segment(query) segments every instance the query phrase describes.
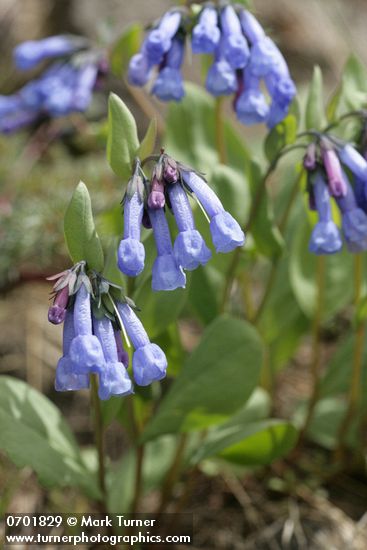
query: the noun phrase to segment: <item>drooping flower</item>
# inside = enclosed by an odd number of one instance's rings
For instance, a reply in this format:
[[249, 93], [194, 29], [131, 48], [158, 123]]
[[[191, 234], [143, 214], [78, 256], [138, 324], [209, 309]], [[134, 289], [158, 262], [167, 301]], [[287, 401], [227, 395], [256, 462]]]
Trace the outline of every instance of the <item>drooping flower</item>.
[[140, 242], [141, 226], [143, 216], [144, 206], [143, 184], [142, 179], [135, 175], [129, 183], [127, 193], [124, 202], [124, 231], [123, 238], [120, 243], [118, 251], [118, 265], [121, 271], [127, 275], [133, 277], [138, 275], [144, 269], [145, 253], [144, 245]]
[[[185, 287], [186, 279], [184, 269], [190, 271], [195, 269], [200, 265], [205, 265], [211, 257], [211, 252], [196, 227], [188, 195], [193, 194], [202, 206], [210, 219], [210, 229], [214, 246], [217, 252], [228, 252], [244, 244], [245, 236], [237, 221], [226, 211], [218, 198], [203, 178], [194, 171], [171, 158], [162, 150], [160, 156], [148, 158], [157, 160], [152, 173], [152, 184], [146, 187], [147, 191], [144, 204], [140, 203], [140, 211], [147, 212], [153, 232], [157, 250], [157, 256], [152, 267], [152, 288], [157, 291], [164, 290], [174, 290], [180, 287]], [[136, 241], [140, 236], [137, 231], [136, 223], [144, 221], [136, 215], [131, 220], [131, 211], [127, 209], [124, 224], [124, 238], [120, 244], [118, 255], [118, 265], [123, 273], [128, 274], [134, 271], [128, 272], [129, 256], [131, 246], [127, 246], [127, 259], [124, 258], [122, 244], [130, 232], [127, 224], [131, 223], [137, 236]], [[165, 215], [168, 209], [172, 211], [178, 230], [173, 247], [170, 229]], [[144, 222], [144, 226], [148, 228], [148, 224]]]
[[185, 94], [183, 84], [182, 76], [180, 71], [184, 56], [184, 43], [182, 39], [178, 38], [174, 38], [172, 41], [171, 47], [166, 56], [166, 58], [159, 72], [156, 80], [152, 89], [152, 94], [163, 101], [180, 101]]
[[64, 116], [74, 112], [84, 112], [88, 108], [98, 81], [106, 73], [106, 54], [101, 50], [93, 49], [85, 38], [71, 36], [56, 36], [41, 40], [25, 42], [16, 47], [14, 51], [15, 64], [22, 70], [32, 68], [45, 59], [55, 59], [52, 63], [44, 70], [38, 78], [33, 79], [11, 96], [0, 96], [0, 131], [4, 133], [11, 133], [21, 128], [48, 118]]
[[121, 294], [121, 289], [93, 271], [88, 277], [85, 271], [86, 263], [81, 261], [70, 270], [52, 277], [57, 280], [55, 287], [61, 286], [67, 281], [70, 294], [64, 319], [63, 342], [63, 355], [57, 364], [55, 386], [57, 391], [77, 390], [89, 387], [90, 373], [98, 377], [98, 391], [100, 399], [108, 399], [112, 396], [122, 396], [133, 393], [133, 386], [128, 373], [129, 357], [122, 344], [121, 331], [129, 336], [135, 349], [133, 357], [133, 375], [137, 384], [148, 385], [153, 381], [162, 379], [166, 375], [167, 362], [164, 352], [155, 344], [151, 343], [141, 323], [132, 309], [136, 307], [133, 302]]
[[359, 208], [352, 188], [348, 181], [347, 177], [344, 174], [344, 180], [346, 184], [347, 190], [345, 195], [337, 197], [336, 200], [342, 214], [342, 228], [348, 248], [351, 252], [360, 252], [367, 249], [367, 217], [364, 211]]
[[[214, 58], [206, 77], [206, 89], [215, 97], [235, 94], [234, 106], [239, 120], [245, 124], [264, 122], [271, 128], [282, 121], [287, 115], [291, 104], [296, 93], [296, 89], [285, 60], [277, 46], [265, 33], [261, 25], [251, 13], [238, 6], [227, 5], [216, 7], [210, 4], [203, 7], [197, 16], [187, 9], [184, 17], [177, 11], [170, 11], [165, 14], [154, 30], [150, 31], [143, 43], [140, 52], [131, 58], [127, 77], [132, 85], [143, 86], [148, 83], [153, 73], [154, 66], [158, 67], [159, 73], [151, 92], [164, 101], [178, 101], [182, 99], [184, 92], [180, 69], [183, 59], [183, 46], [186, 36], [192, 28], [191, 36], [192, 50], [194, 54], [212, 54]], [[268, 92], [265, 96], [260, 82], [264, 79]], [[164, 26], [166, 34], [161, 31]]]
[[166, 374], [167, 364], [167, 360], [165, 354], [158, 345], [151, 343], [145, 330], [142, 324], [132, 309], [128, 304], [117, 303], [117, 307], [123, 324], [135, 350], [132, 361], [134, 378], [137, 384], [143, 386], [149, 385], [154, 381], [160, 380], [164, 378]]
[[330, 201], [330, 195], [327, 184], [321, 172], [317, 171], [313, 178], [312, 190], [314, 201], [318, 214], [318, 221], [313, 229], [309, 245], [309, 250], [314, 253], [319, 255], [326, 254], [332, 254], [339, 251], [342, 247], [342, 242], [339, 230], [332, 219]]
[[198, 54], [202, 53], [207, 54], [214, 53], [215, 50], [220, 40], [220, 30], [218, 26], [218, 14], [215, 8], [208, 6], [203, 9], [200, 14], [198, 23], [194, 27], [192, 33], [192, 49], [193, 53]]
[[244, 234], [237, 221], [233, 218], [229, 212], [225, 211], [219, 199], [205, 181], [194, 172], [183, 171], [182, 176], [183, 180], [190, 190], [195, 194], [210, 218], [210, 229], [214, 246], [217, 252], [229, 252], [244, 244], [245, 238]]

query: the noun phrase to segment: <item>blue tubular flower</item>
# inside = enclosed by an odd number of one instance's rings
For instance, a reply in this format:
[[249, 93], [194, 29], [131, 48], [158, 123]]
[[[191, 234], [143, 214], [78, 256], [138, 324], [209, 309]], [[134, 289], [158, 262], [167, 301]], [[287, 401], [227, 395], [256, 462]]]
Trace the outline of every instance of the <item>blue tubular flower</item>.
[[74, 331], [74, 325], [73, 314], [69, 311], [67, 311], [63, 327], [63, 355], [58, 362], [56, 370], [55, 385], [56, 391], [70, 391], [83, 389], [87, 389], [89, 386], [89, 376], [85, 374], [78, 374], [75, 370], [75, 366], [72, 361], [69, 354], [70, 346], [75, 334]]
[[19, 95], [15, 95], [6, 96], [0, 95], [0, 117], [5, 117], [3, 116], [11, 115], [17, 111], [22, 107], [22, 101]]
[[200, 264], [204, 265], [209, 261], [211, 254], [202, 237], [196, 229], [190, 204], [186, 192], [179, 182], [169, 185], [168, 191], [173, 211], [179, 232], [174, 244], [174, 256], [177, 264], [188, 270], [195, 270]]
[[296, 93], [296, 88], [294, 83], [289, 74], [289, 70], [283, 57], [281, 57], [278, 63], [265, 78], [266, 85], [272, 100], [267, 122], [268, 127], [271, 128], [283, 120], [288, 113], [290, 105]]
[[143, 45], [142, 51], [136, 54], [130, 59], [128, 71], [128, 81], [131, 85], [140, 86], [144, 86], [148, 82], [150, 78], [153, 65], [149, 60], [147, 56]]
[[216, 59], [208, 71], [206, 82], [206, 88], [213, 96], [229, 95], [235, 92], [237, 88], [237, 80], [235, 71], [225, 59], [221, 50], [221, 45], [219, 45], [216, 51]]
[[355, 178], [354, 185], [354, 193], [358, 207], [364, 211], [366, 214], [367, 212], [367, 187], [366, 182], [359, 179], [360, 178]]
[[132, 383], [125, 367], [123, 363], [118, 361], [118, 355], [115, 337], [111, 321], [105, 316], [100, 319], [94, 319], [93, 323], [94, 331], [101, 345], [105, 360], [105, 366], [99, 371], [99, 387], [98, 391], [100, 399], [105, 400], [109, 399], [112, 395], [127, 395], [133, 393]]
[[20, 44], [14, 49], [14, 60], [17, 67], [22, 70], [25, 70], [33, 68], [44, 59], [58, 57], [70, 54], [80, 49], [86, 45], [86, 41], [82, 38], [59, 35], [36, 41], [27, 41]]
[[267, 118], [269, 112], [269, 108], [264, 95], [260, 89], [260, 83], [259, 79], [251, 74], [249, 70], [245, 69], [243, 76], [244, 90], [238, 98], [235, 105], [236, 113], [239, 120], [246, 125], [250, 125], [264, 122]]
[[198, 54], [203, 53], [208, 54], [213, 53], [218, 45], [220, 40], [220, 31], [218, 25], [218, 17], [216, 9], [212, 7], [206, 7], [201, 12], [198, 24], [193, 28], [192, 35], [192, 52]]
[[230, 252], [235, 248], [243, 245], [245, 240], [245, 235], [237, 222], [229, 213], [225, 211], [219, 199], [203, 179], [193, 172], [186, 172], [182, 171], [182, 177], [187, 185], [197, 197], [210, 218], [210, 229], [214, 246], [217, 252]]
[[163, 209], [149, 209], [148, 211], [153, 230], [155, 240], [158, 254], [153, 265], [152, 274], [152, 289], [156, 291], [165, 290], [173, 290], [180, 287], [185, 288], [186, 281], [186, 277], [181, 267], [177, 264], [173, 254], [173, 249], [168, 224]]
[[345, 196], [336, 197], [336, 200], [342, 214], [342, 228], [348, 248], [351, 252], [360, 252], [367, 249], [367, 215], [357, 206], [357, 202], [352, 188], [347, 179], [346, 175], [344, 175], [347, 188], [347, 192]]
[[176, 33], [180, 25], [181, 19], [181, 14], [176, 11], [168, 11], [162, 18], [159, 23], [157, 28], [151, 31], [144, 42], [144, 51], [150, 63], [154, 64], [160, 64], [164, 55], [171, 47], [172, 40]]
[[180, 70], [183, 61], [184, 53], [184, 41], [176, 37], [172, 42], [171, 48], [168, 52], [165, 65], [160, 71], [152, 89], [152, 94], [154, 95], [163, 101], [180, 101], [185, 94], [183, 86], [182, 76]]
[[70, 349], [70, 357], [75, 365], [77, 373], [83, 373], [98, 372], [103, 368], [105, 363], [102, 349], [98, 338], [92, 334], [92, 325], [91, 312], [90, 295], [84, 283], [83, 283], [77, 293], [74, 308], [74, 327], [76, 335], [71, 344]]
[[367, 182], [367, 161], [351, 144], [347, 144], [339, 150], [339, 157], [342, 163], [346, 165], [356, 177], [363, 181]]
[[0, 132], [6, 134], [10, 134], [35, 122], [38, 118], [38, 113], [33, 112], [29, 110], [24, 109], [0, 118]]
[[233, 69], [239, 69], [244, 67], [249, 59], [250, 53], [246, 38], [243, 36], [240, 22], [234, 9], [231, 5], [227, 5], [222, 11], [220, 16], [223, 40], [221, 45], [225, 59], [226, 59]]
[[239, 15], [243, 31], [246, 37], [252, 45], [253, 45], [262, 40], [265, 39], [265, 33], [262, 27], [255, 17], [247, 10], [241, 10]]
[[339, 230], [334, 222], [333, 222], [331, 214], [330, 197], [327, 184], [322, 175], [318, 172], [315, 176], [313, 186], [313, 193], [315, 201], [315, 205], [318, 212], [319, 220], [313, 229], [309, 245], [309, 250], [317, 255], [328, 254], [332, 254], [339, 251], [342, 247], [342, 242]]
[[98, 68], [96, 64], [92, 63], [87, 63], [79, 69], [76, 75], [73, 92], [72, 105], [73, 110], [84, 112], [88, 107], [91, 102], [93, 90], [97, 80]]
[[131, 198], [127, 197], [124, 204], [124, 238], [121, 240], [118, 251], [118, 268], [125, 274], [133, 277], [140, 274], [144, 267], [145, 255], [145, 250], [143, 245], [140, 241], [141, 226], [144, 207], [143, 201], [140, 197], [138, 192], [136, 191]]
[[249, 68], [254, 75], [260, 77], [264, 77], [274, 70], [277, 65], [282, 63], [284, 59], [280, 51], [273, 41], [273, 40], [266, 36], [261, 39], [256, 41], [252, 46], [249, 64]]
[[142, 324], [128, 304], [117, 303], [119, 313], [127, 333], [135, 349], [133, 357], [133, 370], [134, 378], [137, 384], [143, 386], [149, 385], [154, 381], [163, 379], [166, 376], [167, 362], [166, 356], [159, 346], [150, 342]]

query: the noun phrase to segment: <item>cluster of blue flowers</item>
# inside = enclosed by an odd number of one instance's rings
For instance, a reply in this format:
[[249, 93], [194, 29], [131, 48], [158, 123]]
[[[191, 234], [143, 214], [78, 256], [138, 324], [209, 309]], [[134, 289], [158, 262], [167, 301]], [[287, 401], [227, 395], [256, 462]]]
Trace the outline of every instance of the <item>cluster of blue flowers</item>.
[[[166, 13], [146, 37], [139, 53], [133, 56], [130, 62], [128, 73], [129, 82], [136, 86], [144, 86], [151, 79], [154, 67], [158, 67], [158, 73], [152, 87], [152, 94], [163, 101], [180, 101], [185, 94], [181, 71], [187, 34], [192, 28], [191, 37], [192, 51], [197, 54], [212, 54], [214, 58], [206, 78], [206, 88], [214, 96], [234, 95], [234, 106], [238, 119], [247, 125], [265, 122], [270, 129], [283, 120], [296, 93], [295, 85], [290, 75], [286, 61], [274, 42], [266, 35], [261, 25], [249, 11], [229, 5], [219, 9], [209, 4], [204, 6], [194, 21], [182, 10], [174, 9]], [[265, 97], [262, 81], [264, 81], [270, 100]]]
[[90, 374], [97, 374], [99, 382], [99, 396], [103, 401], [114, 395], [124, 396], [133, 393], [133, 385], [128, 373], [129, 355], [123, 348], [121, 331], [127, 335], [135, 349], [132, 360], [132, 369], [135, 382], [139, 385], [145, 386], [165, 377], [167, 365], [166, 356], [159, 346], [150, 342], [147, 333], [133, 310], [131, 301], [113, 298], [113, 293], [116, 287], [95, 273], [90, 279], [85, 272], [85, 262], [80, 262], [70, 269], [50, 278], [56, 281], [54, 288], [54, 304], [49, 308], [48, 319], [54, 324], [63, 323], [63, 355], [57, 364], [55, 386], [57, 391], [77, 390], [89, 387]]
[[342, 231], [349, 251], [357, 253], [367, 249], [367, 160], [350, 144], [341, 144], [329, 136], [323, 136], [310, 144], [306, 152], [303, 163], [308, 173], [308, 187], [310, 208], [318, 212], [318, 221], [313, 229], [309, 245], [310, 251], [316, 254], [331, 254], [340, 251], [343, 244], [340, 231], [332, 217], [331, 200], [333, 196], [340, 211]]
[[[136, 164], [133, 176], [129, 182], [124, 202], [124, 233], [118, 249], [118, 266], [123, 273], [132, 277], [139, 275], [144, 268], [145, 250], [140, 238], [141, 226], [152, 227], [157, 250], [157, 254], [152, 271], [152, 287], [154, 291], [171, 290], [185, 286], [186, 280], [184, 270], [190, 271], [208, 262], [211, 256], [211, 252], [196, 228], [188, 194], [192, 193], [206, 212], [210, 220], [210, 228], [213, 244], [217, 252], [229, 252], [244, 244], [245, 236], [237, 221], [226, 211], [218, 198], [203, 178], [193, 170], [181, 164], [162, 152], [153, 170], [151, 181], [146, 180], [139, 161]], [[173, 245], [169, 228], [165, 213], [165, 204], [173, 211], [178, 230], [178, 234]]]
[[10, 133], [48, 117], [59, 117], [75, 112], [84, 112], [91, 102], [93, 91], [98, 84], [100, 78], [105, 74], [107, 67], [105, 55], [103, 51], [92, 48], [87, 40], [81, 37], [59, 35], [36, 41], [27, 41], [17, 46], [14, 51], [14, 59], [16, 67], [21, 70], [27, 70], [35, 68], [42, 61], [52, 59], [52, 63], [46, 67], [40, 76], [31, 80], [14, 94], [8, 96], [0, 95], [0, 133]]

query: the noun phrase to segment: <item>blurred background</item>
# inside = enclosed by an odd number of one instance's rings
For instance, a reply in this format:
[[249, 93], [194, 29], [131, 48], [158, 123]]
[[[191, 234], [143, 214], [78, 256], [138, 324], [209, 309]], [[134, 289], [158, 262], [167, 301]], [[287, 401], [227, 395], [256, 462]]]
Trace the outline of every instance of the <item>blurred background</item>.
[[[69, 266], [63, 239], [62, 224], [64, 212], [76, 183], [82, 178], [89, 186], [95, 213], [119, 203], [123, 194], [105, 159], [103, 130], [97, 125], [106, 113], [107, 90], [114, 90], [125, 100], [138, 120], [140, 136], [145, 132], [151, 114], [157, 109], [161, 115], [160, 128], [164, 125], [165, 107], [144, 92], [130, 90], [121, 79], [111, 78], [91, 108], [91, 126], [86, 127], [82, 117], [72, 117], [66, 132], [50, 146], [45, 137], [23, 134], [0, 139], [0, 372], [26, 380], [34, 387], [49, 396], [63, 411], [80, 443], [88, 447], [92, 442], [88, 393], [58, 394], [53, 390], [54, 370], [61, 351], [61, 330], [46, 321], [50, 287], [44, 278]], [[314, 500], [307, 497], [301, 503], [276, 496], [276, 481], [284, 472], [272, 471], [273, 487], [263, 488], [261, 476], [253, 475], [244, 486], [230, 475], [197, 478], [194, 499], [188, 506], [195, 510], [195, 505], [208, 507], [201, 517], [207, 526], [198, 545], [202, 548], [278, 548], [363, 549], [367, 547], [367, 516], [363, 515], [367, 505], [367, 487], [348, 476], [326, 496], [321, 492]], [[337, 84], [345, 61], [353, 50], [367, 65], [367, 2], [363, 0], [254, 0], [255, 13], [283, 51], [300, 92], [310, 79], [314, 64], [321, 65], [327, 90], [331, 92]], [[11, 93], [24, 82], [24, 75], [16, 71], [12, 63], [12, 50], [19, 42], [65, 32], [86, 35], [95, 40], [111, 40], [132, 22], [149, 23], [174, 4], [170, 1], [82, 0], [0, 0], [0, 94]], [[0, 511], [25, 512], [64, 509], [84, 511], [86, 504], [79, 492], [53, 490], [48, 496], [43, 492], [31, 471], [24, 469], [20, 472], [0, 453], [0, 494], [2, 498]], [[309, 381], [306, 367], [309, 350], [306, 343], [299, 353], [297, 368], [292, 364], [280, 378], [277, 400], [278, 411], [284, 412], [295, 399], [309, 391]], [[107, 430], [107, 449], [112, 458], [120, 454], [124, 442], [119, 429], [113, 423]], [[196, 342], [201, 329], [191, 320], [181, 324], [185, 348], [190, 351]], [[295, 547], [277, 542], [275, 535], [289, 518], [297, 534]], [[234, 121], [236, 128], [256, 149], [265, 135], [265, 128], [247, 129]], [[187, 79], [201, 83], [201, 69], [197, 60], [186, 59], [184, 72]], [[246, 537], [243, 532], [243, 509], [246, 513]], [[318, 459], [318, 450], [312, 449], [314, 461]], [[311, 547], [309, 533], [316, 533]], [[82, 144], [78, 138], [80, 130], [84, 136]], [[214, 512], [221, 512], [220, 522]], [[228, 105], [228, 116], [233, 117]]]

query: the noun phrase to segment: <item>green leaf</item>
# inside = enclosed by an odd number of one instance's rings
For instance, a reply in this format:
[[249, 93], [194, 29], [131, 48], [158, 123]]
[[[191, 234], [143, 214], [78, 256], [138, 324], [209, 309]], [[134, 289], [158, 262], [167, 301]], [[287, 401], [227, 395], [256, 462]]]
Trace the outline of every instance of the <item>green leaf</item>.
[[153, 153], [155, 146], [156, 139], [157, 135], [157, 122], [156, 118], [152, 118], [150, 122], [148, 128], [144, 137], [139, 147], [137, 154], [138, 158], [144, 159]]
[[[311, 234], [311, 228], [304, 214], [299, 220], [291, 243], [289, 269], [292, 288], [297, 301], [302, 310], [308, 317], [313, 318], [318, 302], [318, 294], [316, 282], [317, 278], [317, 267], [320, 257], [310, 253], [308, 247]], [[341, 310], [351, 301], [353, 293], [353, 285], [349, 283], [353, 278], [353, 256], [345, 250], [333, 255], [324, 256], [325, 268], [325, 274], [324, 295], [322, 307], [322, 317], [324, 321], [328, 319]]]
[[[275, 257], [281, 254], [284, 246], [283, 238], [275, 223], [271, 200], [269, 198], [267, 190], [263, 189], [257, 213], [251, 225], [250, 231], [255, 241], [257, 249], [259, 253], [269, 257]], [[258, 194], [258, 191], [262, 186], [263, 175], [260, 166], [253, 160], [250, 175], [250, 187], [253, 201]]]
[[75, 263], [83, 260], [87, 262], [89, 268], [94, 269], [99, 272], [103, 271], [104, 259], [103, 252], [101, 244], [95, 228], [92, 211], [90, 196], [84, 183], [80, 181], [74, 192], [71, 200], [64, 217], [64, 231], [66, 242], [71, 259]]
[[139, 148], [139, 142], [135, 120], [132, 114], [123, 101], [122, 101], [116, 94], [111, 93], [109, 97], [108, 124], [107, 157], [113, 171], [121, 178], [125, 180], [131, 176], [132, 166]]
[[132, 56], [139, 51], [142, 39], [142, 28], [140, 24], [134, 23], [126, 28], [120, 37], [116, 42], [110, 54], [110, 63], [112, 72], [116, 77], [120, 78], [127, 70], [129, 62]]
[[312, 129], [319, 130], [325, 125], [325, 119], [323, 99], [323, 79], [321, 70], [319, 66], [315, 66], [314, 68], [312, 80], [310, 84], [306, 106], [306, 129]]
[[206, 440], [201, 446], [193, 458], [193, 462], [197, 463], [206, 458], [214, 456], [220, 457], [230, 462], [244, 466], [264, 466], [285, 455], [293, 448], [297, 440], [297, 429], [290, 423], [282, 420], [272, 419], [268, 419], [244, 425], [242, 424], [228, 426], [218, 429], [209, 434]]
[[343, 71], [342, 80], [340, 85], [332, 96], [328, 104], [327, 109], [328, 120], [331, 122], [335, 121], [338, 117], [350, 110], [357, 110], [365, 107], [367, 102], [367, 71], [365, 66], [358, 57], [352, 54], [347, 61]]
[[56, 486], [82, 487], [89, 495], [95, 498], [100, 495], [94, 479], [90, 475], [84, 464], [77, 445], [73, 436], [61, 413], [54, 404], [41, 394], [24, 382], [7, 376], [0, 376], [0, 447], [18, 467], [29, 466], [36, 472], [41, 483], [49, 487]]
[[290, 111], [283, 121], [274, 127], [269, 133], [265, 141], [264, 148], [266, 156], [269, 162], [273, 162], [283, 148], [294, 143], [296, 139], [298, 124], [298, 118], [294, 112]]
[[257, 384], [262, 362], [262, 344], [256, 331], [251, 325], [244, 321], [221, 315], [207, 328], [197, 348], [191, 355], [163, 401], [157, 413], [148, 424], [143, 434], [143, 439], [148, 440], [162, 434], [191, 431], [204, 428], [212, 424], [223, 422], [246, 402]]
[[[172, 322], [176, 321], [186, 302], [188, 295], [188, 289], [177, 289], [173, 291], [168, 291], [153, 292], [151, 288], [151, 279], [149, 276], [137, 290], [133, 298], [136, 304], [141, 310], [139, 316], [150, 337], [153, 338], [163, 332]], [[186, 284], [189, 288], [189, 277]]]
[[189, 293], [188, 304], [192, 307], [193, 311], [204, 324], [208, 324], [215, 319], [219, 312], [218, 303], [218, 272], [208, 264], [206, 267], [201, 266], [191, 273], [191, 283]]

